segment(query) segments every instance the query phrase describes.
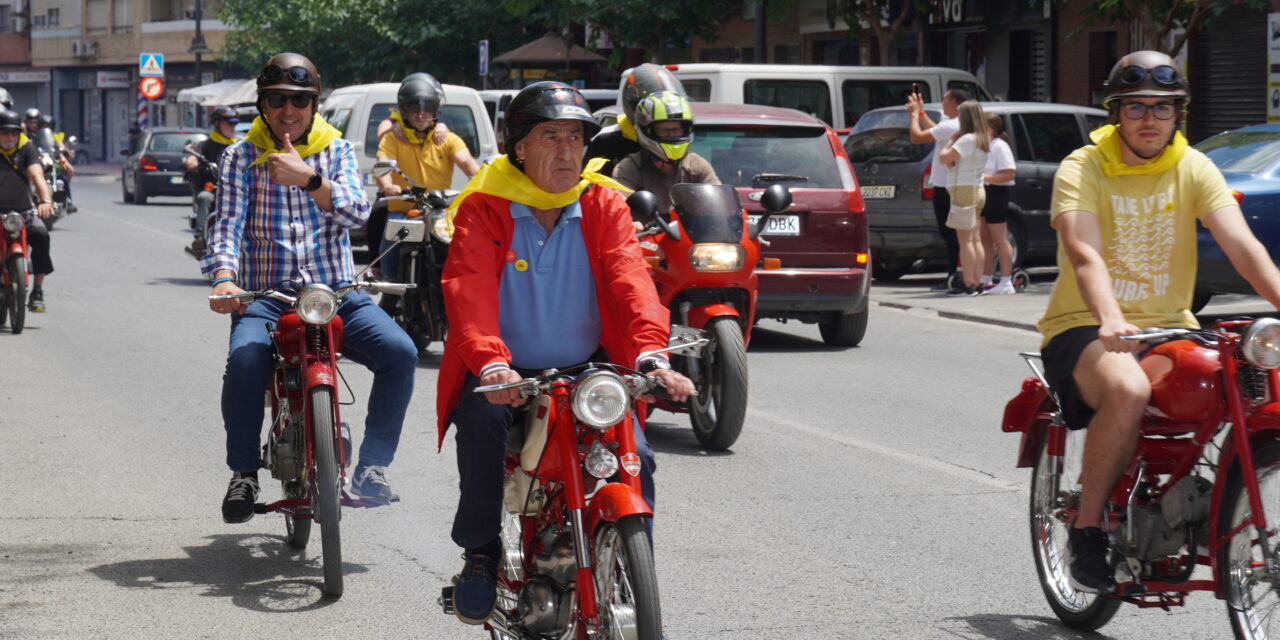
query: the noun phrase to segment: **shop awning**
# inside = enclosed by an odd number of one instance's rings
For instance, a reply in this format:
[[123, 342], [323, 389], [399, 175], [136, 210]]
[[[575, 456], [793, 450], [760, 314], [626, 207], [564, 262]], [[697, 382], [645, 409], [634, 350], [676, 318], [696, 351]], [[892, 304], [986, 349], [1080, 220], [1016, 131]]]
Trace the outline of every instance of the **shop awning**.
[[522, 65], [527, 66], [538, 63], [552, 64], [565, 62], [567, 54], [569, 62], [603, 62], [607, 59], [600, 55], [586, 50], [577, 44], [567, 47], [564, 39], [553, 32], [549, 32], [540, 38], [494, 58], [493, 63], [497, 64]]
[[256, 99], [256, 79], [231, 79], [182, 90], [178, 94], [176, 101], [194, 103], [205, 107], [232, 106], [255, 103]]

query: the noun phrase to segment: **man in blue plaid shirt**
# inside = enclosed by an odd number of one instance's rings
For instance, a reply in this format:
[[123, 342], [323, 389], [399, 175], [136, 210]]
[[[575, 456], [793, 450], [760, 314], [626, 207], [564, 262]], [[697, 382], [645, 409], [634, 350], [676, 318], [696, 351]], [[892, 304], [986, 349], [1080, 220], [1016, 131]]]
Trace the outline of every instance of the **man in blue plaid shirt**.
[[[369, 214], [353, 146], [315, 112], [322, 87], [320, 75], [307, 57], [286, 52], [270, 59], [257, 78], [259, 112], [245, 140], [227, 148], [221, 161], [215, 225], [210, 229], [209, 252], [202, 262], [202, 271], [213, 279], [214, 296], [264, 288], [319, 283], [335, 288], [355, 278], [348, 231], [364, 224]], [[343, 298], [338, 312], [344, 323], [344, 357], [371, 368], [374, 378], [353, 489], [363, 500], [388, 505], [394, 497], [384, 474], [396, 450], [414, 382], [417, 352], [411, 339], [364, 292], [353, 292]], [[224, 520], [230, 524], [250, 520], [259, 489], [260, 441], [264, 412], [264, 392], [272, 376], [272, 348], [269, 332], [287, 306], [276, 300], [261, 299], [248, 303], [237, 300], [209, 300], [214, 312], [232, 314], [230, 346], [221, 401], [227, 444], [227, 463], [233, 473], [222, 507]]]

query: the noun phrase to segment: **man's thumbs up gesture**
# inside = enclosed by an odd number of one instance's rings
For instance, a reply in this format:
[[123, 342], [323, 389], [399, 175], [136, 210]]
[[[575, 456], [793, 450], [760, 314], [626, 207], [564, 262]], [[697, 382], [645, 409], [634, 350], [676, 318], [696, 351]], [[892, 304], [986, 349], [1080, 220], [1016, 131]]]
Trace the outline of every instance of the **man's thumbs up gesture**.
[[277, 184], [288, 186], [305, 186], [309, 179], [317, 172], [304, 162], [297, 150], [292, 146], [289, 134], [285, 133], [281, 151], [270, 155], [267, 160], [269, 175], [270, 179]]

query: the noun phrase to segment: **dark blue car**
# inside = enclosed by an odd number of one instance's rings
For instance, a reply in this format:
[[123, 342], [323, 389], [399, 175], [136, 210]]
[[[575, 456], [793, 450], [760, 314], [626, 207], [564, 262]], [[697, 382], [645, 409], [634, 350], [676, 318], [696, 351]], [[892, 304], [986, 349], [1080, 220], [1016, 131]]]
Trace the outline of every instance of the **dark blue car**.
[[[1247, 222], [1254, 233], [1271, 254], [1273, 261], [1280, 257], [1280, 123], [1250, 126], [1222, 133], [1201, 142], [1194, 147], [1206, 154], [1222, 172], [1240, 204]], [[1208, 230], [1202, 227], [1198, 231], [1198, 261], [1196, 293], [1193, 309], [1200, 310], [1214, 294], [1225, 293], [1254, 294], [1253, 289], [1235, 270]]]

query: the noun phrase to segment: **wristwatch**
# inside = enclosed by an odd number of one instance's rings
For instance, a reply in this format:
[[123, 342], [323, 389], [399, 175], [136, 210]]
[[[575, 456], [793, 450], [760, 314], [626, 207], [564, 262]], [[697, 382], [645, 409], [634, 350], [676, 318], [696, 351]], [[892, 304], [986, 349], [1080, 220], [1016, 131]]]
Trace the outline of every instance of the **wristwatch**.
[[308, 180], [307, 184], [303, 187], [305, 191], [309, 193], [318, 190], [322, 185], [323, 181], [323, 177], [317, 172]]
[[672, 367], [667, 359], [654, 357], [646, 360], [639, 365], [639, 370], [641, 373], [646, 375], [658, 370], [670, 370]]

